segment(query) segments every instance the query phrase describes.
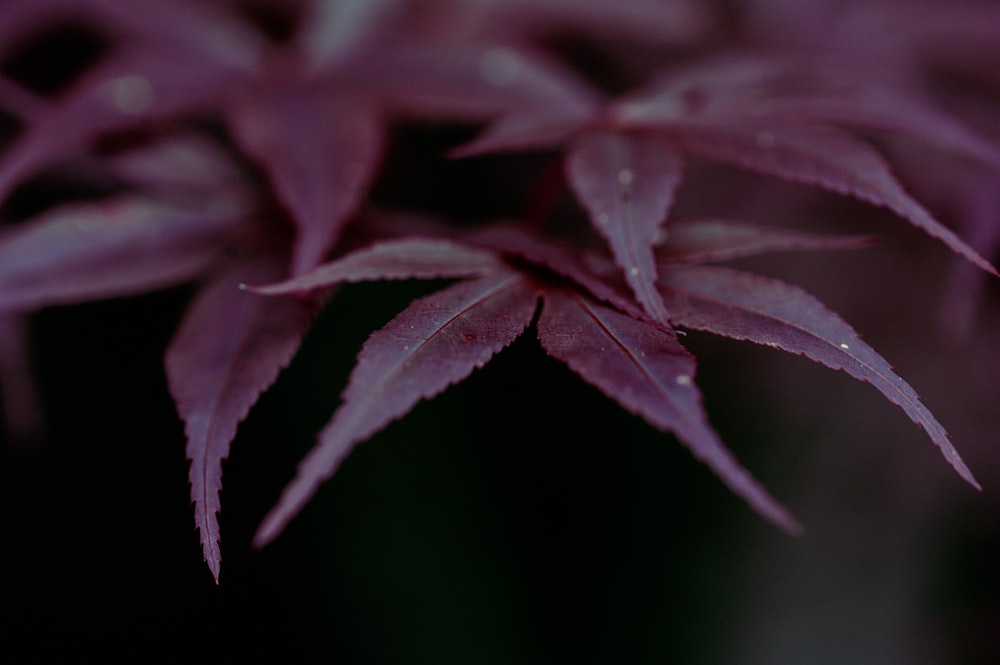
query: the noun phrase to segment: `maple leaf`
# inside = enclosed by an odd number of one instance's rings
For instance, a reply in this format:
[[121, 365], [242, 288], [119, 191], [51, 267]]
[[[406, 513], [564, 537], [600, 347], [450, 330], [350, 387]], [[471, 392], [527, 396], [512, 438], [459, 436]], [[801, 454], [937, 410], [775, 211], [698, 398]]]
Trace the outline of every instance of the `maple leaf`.
[[[1000, 166], [998, 146], [938, 109], [913, 76], [887, 82], [854, 66], [901, 43], [915, 72], [920, 60], [961, 61], [964, 35], [975, 41], [975, 53], [995, 53], [990, 27], [996, 9], [965, 2], [938, 24], [933, 12], [890, 1], [864, 3], [842, 14], [829, 47], [812, 51], [806, 17], [831, 13], [813, 2], [800, 16], [803, 32], [779, 36], [753, 28], [747, 16], [768, 14], [762, 0], [749, 3], [733, 21], [749, 48], [766, 43], [765, 55], [718, 51], [702, 39], [725, 23], [717, 5], [686, 0], [456, 0], [305, 0], [268, 6], [287, 23], [271, 25], [242, 0], [206, 3], [192, 0], [6, 0], [0, 8], [0, 108], [14, 122], [0, 153], [0, 206], [48, 171], [71, 164], [108, 187], [94, 201], [48, 206], [0, 230], [0, 381], [6, 395], [29, 389], [23, 378], [24, 315], [39, 308], [139, 293], [183, 283], [194, 285], [194, 297], [164, 357], [171, 395], [185, 424], [195, 522], [210, 572], [220, 580], [222, 467], [241, 421], [293, 356], [316, 308], [334, 285], [369, 280], [447, 278], [458, 282], [415, 302], [367, 340], [333, 418], [254, 538], [258, 545], [274, 538], [357, 444], [468, 375], [533, 326], [543, 349], [628, 411], [676, 437], [756, 511], [792, 532], [798, 523], [735, 461], [708, 423], [694, 379], [695, 359], [680, 343], [676, 328], [701, 330], [784, 349], [869, 382], [925, 430], [963, 479], [978, 486], [938, 422], [907, 383], [841, 319], [799, 288], [764, 277], [703, 264], [773, 251], [845, 249], [870, 244], [871, 238], [818, 236], [729, 220], [674, 221], [670, 216], [690, 156], [832, 191], [890, 210], [988, 273], [996, 270], [904, 187], [883, 152], [861, 137], [875, 136], [891, 147], [906, 141], [950, 153], [992, 173]], [[607, 252], [516, 222], [469, 226], [389, 217], [370, 206], [399, 120], [422, 126], [485, 124], [483, 134], [451, 151], [456, 157], [522, 150], [563, 152], [567, 183]], [[81, 28], [95, 43], [93, 62], [71, 64], [72, 76], [52, 90], [3, 61], [60, 21]], [[571, 49], [552, 45], [569, 36], [608, 50], [642, 87], [610, 99], [578, 71]], [[898, 19], [891, 40], [870, 40], [865, 31]], [[977, 218], [970, 236], [991, 245], [990, 221]], [[640, 41], [652, 53], [629, 59], [630, 46]], [[31, 422], [31, 401], [10, 416]]]
[[[540, 296], [542, 304], [537, 333], [544, 349], [629, 411], [636, 413], [658, 428], [672, 432], [758, 512], [789, 531], [798, 532], [799, 525], [728, 453], [708, 424], [694, 383], [694, 360], [665, 323], [647, 320], [639, 309], [629, 308], [638, 318], [594, 301], [587, 294], [503, 265], [475, 248], [459, 262], [462, 252], [444, 256], [436, 266], [431, 258], [440, 254], [442, 240], [414, 238], [388, 241], [348, 254], [305, 275], [275, 285], [253, 288], [259, 293], [277, 295], [364, 279], [415, 277], [469, 277], [471, 269], [482, 275], [418, 300], [366, 341], [337, 413], [319, 435], [316, 447], [301, 461], [295, 479], [287, 486], [275, 508], [266, 516], [254, 539], [259, 546], [275, 538], [324, 481], [331, 476], [352, 448], [413, 408], [420, 400], [429, 398], [466, 376], [519, 336], [532, 320]], [[516, 243], [513, 255], [536, 257], [539, 268], [566, 265], [558, 244]], [[476, 233], [472, 244], [491, 245], [489, 233]], [[579, 277], [585, 272], [568, 266], [566, 271]], [[599, 282], [583, 279], [592, 287]]]
[[[692, 155], [844, 194], [891, 210], [985, 271], [997, 275], [994, 267], [914, 199], [895, 178], [886, 160], [871, 146], [837, 125], [846, 125], [873, 130], [889, 130], [917, 138], [930, 139], [993, 164], [1000, 163], [1000, 150], [953, 120], [910, 99], [903, 100], [889, 94], [877, 94], [863, 86], [831, 86], [827, 75], [817, 74], [792, 61], [735, 58], [700, 64], [665, 75], [645, 88], [610, 102], [603, 110], [582, 101], [571, 114], [557, 108], [506, 117], [489, 126], [482, 136], [452, 152], [459, 157], [514, 150], [549, 149], [562, 142], [567, 155], [568, 180], [595, 228], [608, 242], [638, 300], [654, 318], [664, 318], [663, 306], [655, 295], [656, 275], [651, 259], [658, 228], [670, 213], [672, 193], [679, 185], [683, 155]], [[607, 147], [602, 152], [594, 148], [601, 142]]]
[[314, 301], [299, 299], [259, 299], [237, 289], [240, 283], [282, 278], [286, 273], [287, 258], [282, 253], [269, 252], [241, 258], [212, 278], [192, 302], [165, 355], [165, 364], [170, 391], [185, 424], [188, 441], [186, 454], [190, 461], [191, 494], [206, 561], [218, 583], [221, 568], [220, 533], [217, 514], [221, 509], [222, 462], [227, 456], [239, 422], [244, 419], [262, 392], [269, 387], [292, 358], [311, 322], [315, 305]]

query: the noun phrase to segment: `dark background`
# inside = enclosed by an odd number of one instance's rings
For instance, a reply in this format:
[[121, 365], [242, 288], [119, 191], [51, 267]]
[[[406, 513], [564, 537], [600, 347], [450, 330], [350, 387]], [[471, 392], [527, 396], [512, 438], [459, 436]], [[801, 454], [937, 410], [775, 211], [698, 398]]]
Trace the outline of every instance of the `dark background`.
[[[146, 662], [238, 662], [250, 657], [298, 662], [377, 663], [996, 663], [998, 555], [994, 400], [989, 388], [993, 322], [987, 312], [968, 348], [953, 350], [930, 334], [932, 298], [952, 265], [944, 251], [904, 231], [884, 247], [857, 253], [770, 259], [770, 273], [795, 277], [852, 320], [923, 394], [985, 486], [982, 496], [961, 484], [921, 431], [868, 385], [778, 352], [692, 334], [684, 340], [700, 358], [699, 380], [714, 424], [734, 451], [806, 524], [806, 535], [793, 539], [755, 516], [671, 438], [623, 412], [541, 351], [531, 331], [482, 370], [362, 445], [276, 542], [259, 552], [249, 545], [254, 530], [335, 406], [359, 346], [368, 332], [435, 284], [361, 285], [346, 288], [322, 316], [293, 364], [245, 422], [224, 468], [222, 581], [217, 587], [203, 562], [189, 504], [183, 433], [165, 388], [160, 359], [190, 292], [183, 288], [139, 297], [45, 310], [33, 317], [34, 355], [49, 433], [35, 442], [10, 441], [2, 448], [3, 538], [1, 649], [16, 662], [90, 662], [121, 654]], [[876, 276], [911, 268], [919, 259], [924, 277], [908, 289]]]

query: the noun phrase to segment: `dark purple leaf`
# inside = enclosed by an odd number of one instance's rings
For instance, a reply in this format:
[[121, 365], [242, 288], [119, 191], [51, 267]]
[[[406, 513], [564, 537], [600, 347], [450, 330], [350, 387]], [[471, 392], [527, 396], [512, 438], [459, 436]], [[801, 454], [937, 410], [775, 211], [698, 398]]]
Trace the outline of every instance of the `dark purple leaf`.
[[105, 134], [148, 126], [149, 121], [178, 113], [205, 109], [217, 103], [241, 83], [240, 72], [198, 59], [188, 52], [161, 52], [139, 48], [124, 51], [88, 73], [69, 91], [31, 116], [28, 124], [0, 160], [0, 202], [25, 179], [88, 148], [96, 139]]
[[441, 239], [417, 238], [405, 238], [400, 240], [384, 241], [356, 251], [318, 267], [300, 276], [272, 285], [249, 288], [253, 292], [266, 295], [286, 294], [330, 286], [345, 282], [417, 278], [424, 279], [459, 277], [468, 277], [500, 269], [502, 263], [489, 253]]
[[648, 314], [658, 321], [667, 322], [668, 316], [655, 286], [656, 276], [653, 248], [672, 203], [682, 176], [682, 159], [673, 144], [656, 135], [634, 134], [595, 133], [582, 135], [572, 144], [567, 160], [568, 179], [579, 200], [588, 211], [593, 226], [606, 240], [629, 285]]
[[163, 287], [192, 279], [205, 270], [248, 222], [242, 204], [228, 197], [200, 202], [197, 207], [180, 207], [142, 198], [124, 197], [97, 204], [77, 204], [61, 207], [16, 228], [0, 239], [0, 310], [26, 310], [51, 305], [126, 295]]
[[802, 531], [798, 522], [757, 483], [724, 446], [708, 424], [694, 380], [695, 358], [681, 346], [672, 333], [637, 320], [568, 291], [551, 289], [546, 291], [538, 326], [539, 339], [545, 350], [630, 412], [640, 416], [659, 429], [673, 433], [734, 492], [764, 517], [793, 534]]
[[526, 33], [545, 33], [569, 30], [600, 37], [633, 40], [654, 44], [688, 43], [702, 37], [715, 24], [717, 9], [709, 3], [692, 0], [620, 0], [610, 3], [600, 0], [487, 0], [483, 2], [468, 3], [479, 16], [479, 23], [483, 32], [502, 35], [510, 33], [522, 38]]
[[220, 274], [200, 292], [189, 309], [165, 356], [165, 365], [171, 393], [185, 425], [187, 440], [186, 456], [190, 461], [191, 495], [205, 558], [217, 583], [221, 564], [219, 522], [222, 461], [227, 457], [238, 426], [265, 389], [269, 387], [292, 358], [312, 319], [314, 303], [298, 299], [266, 299], [241, 291], [237, 285], [247, 281], [271, 281], [285, 275], [286, 257], [279, 255], [258, 255], [244, 259]]
[[734, 125], [725, 127], [700, 128], [688, 127], [672, 135], [685, 149], [700, 156], [788, 180], [817, 186], [888, 208], [931, 236], [940, 240], [955, 252], [989, 273], [997, 275], [996, 269], [947, 227], [943, 225], [906, 192], [892, 174], [884, 159], [869, 145], [840, 131], [823, 128], [789, 126], [777, 127], [753, 127]]
[[950, 115], [936, 109], [916, 95], [883, 83], [876, 86], [855, 76], [845, 76], [843, 62], [817, 58], [762, 58], [742, 54], [697, 64], [665, 76], [614, 104], [611, 115], [623, 126], [641, 128], [667, 128], [675, 124], [727, 125], [731, 123], [782, 126], [788, 124], [818, 126], [833, 124], [856, 129], [895, 133], [994, 164], [1000, 160], [1000, 148], [976, 134]]
[[877, 241], [873, 236], [846, 236], [820, 235], [777, 228], [771, 228], [743, 221], [713, 219], [688, 222], [671, 222], [666, 229], [666, 241], [657, 249], [657, 264], [660, 271], [664, 270], [666, 264], [677, 262], [694, 263], [716, 262], [778, 251], [818, 251], [856, 249], [870, 246]]
[[416, 301], [383, 328], [371, 335], [360, 354], [341, 406], [319, 436], [318, 443], [299, 465], [296, 477], [284, 490], [278, 503], [265, 518], [254, 538], [255, 545], [262, 546], [275, 538], [298, 512], [322, 482], [332, 475], [352, 448], [408, 412], [421, 400], [430, 398], [465, 378], [520, 335], [531, 321], [537, 305], [537, 288], [521, 275], [511, 272], [500, 272], [457, 284]]
[[449, 155], [453, 157], [469, 157], [497, 153], [521, 151], [542, 151], [555, 149], [563, 144], [593, 120], [594, 114], [590, 109], [582, 107], [578, 109], [554, 109], [536, 113], [528, 112], [513, 112], [492, 122], [483, 133], [471, 141], [452, 150]]
[[150, 145], [118, 153], [107, 157], [104, 162], [115, 175], [130, 185], [158, 195], [186, 197], [202, 197], [228, 191], [235, 193], [247, 190], [246, 179], [232, 156], [223, 150], [221, 146], [204, 136], [192, 133], [168, 136]]
[[514, 111], [537, 110], [588, 111], [597, 105], [597, 95], [573, 74], [547, 57], [523, 47], [423, 41], [401, 38], [389, 43], [381, 43], [376, 47], [347, 57], [337, 70], [344, 83], [382, 99], [392, 109], [400, 112], [463, 120], [489, 119]]
[[303, 52], [307, 53], [314, 69], [328, 69], [347, 53], [359, 48], [369, 39], [392, 23], [405, 7], [405, 0], [342, 0], [335, 2], [315, 0], [310, 3], [303, 22], [303, 29], [299, 34], [298, 43]]
[[317, 265], [332, 247], [348, 218], [359, 206], [374, 175], [382, 149], [383, 121], [377, 109], [362, 100], [341, 95], [336, 88], [294, 82], [290, 84], [277, 83], [264, 90], [257, 89], [252, 96], [234, 108], [231, 120], [237, 138], [244, 150], [266, 170], [280, 198], [289, 210], [298, 231], [293, 257], [292, 272], [298, 274]]
[[677, 266], [665, 271], [662, 277], [663, 293], [675, 325], [711, 332], [800, 354], [834, 369], [843, 370], [857, 379], [871, 383], [893, 403], [899, 405], [913, 421], [924, 429], [949, 462], [964, 479], [978, 489], [979, 485], [950, 442], [945, 431], [910, 386], [893, 372], [891, 366], [858, 336], [852, 328], [817, 300], [802, 290], [773, 279], [713, 266]]

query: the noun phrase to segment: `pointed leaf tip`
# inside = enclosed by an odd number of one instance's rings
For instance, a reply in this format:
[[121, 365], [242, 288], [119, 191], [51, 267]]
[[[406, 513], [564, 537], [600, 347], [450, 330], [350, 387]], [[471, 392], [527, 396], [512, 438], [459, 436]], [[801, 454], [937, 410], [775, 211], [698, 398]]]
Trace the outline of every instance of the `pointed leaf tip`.
[[284, 276], [287, 259], [282, 253], [248, 257], [222, 273], [198, 294], [168, 349], [164, 360], [170, 391], [179, 414], [184, 421], [187, 440], [186, 455], [191, 461], [189, 475], [196, 527], [200, 533], [204, 557], [218, 584], [221, 565], [221, 532], [218, 516], [221, 509], [222, 463], [227, 457], [239, 425], [265, 389], [270, 386], [293, 356], [312, 318], [312, 306], [299, 300], [257, 298], [232, 287], [244, 279], [263, 281]]
[[415, 301], [384, 327], [371, 335], [362, 349], [339, 408], [330, 422], [319, 435], [317, 444], [299, 464], [295, 478], [285, 487], [276, 505], [265, 517], [253, 540], [258, 549], [273, 540], [297, 514], [324, 481], [330, 478], [355, 445], [367, 439], [408, 412], [420, 401], [437, 395], [450, 385], [461, 381], [521, 335], [533, 317], [537, 298], [535, 287], [520, 274], [507, 270], [459, 283]]
[[954, 447], [944, 429], [910, 385], [895, 373], [889, 363], [861, 339], [851, 326], [804, 290], [774, 279], [716, 266], [692, 266], [676, 264], [664, 271], [662, 293], [676, 325], [764, 345], [804, 356], [830, 368], [843, 371], [857, 379], [871, 384], [892, 403], [900, 407], [912, 421], [924, 430], [948, 462], [963, 479], [977, 489], [981, 487]]
[[557, 289], [547, 289], [537, 327], [539, 340], [547, 353], [559, 360], [626, 410], [640, 416], [660, 430], [671, 432], [734, 493], [765, 519], [793, 535], [801, 534], [802, 526], [738, 461], [726, 448], [709, 424], [701, 402], [700, 394], [693, 382], [695, 364], [693, 356], [680, 345], [672, 333], [599, 304], [580, 295]]
[[665, 324], [669, 317], [655, 286], [657, 278], [653, 249], [663, 223], [666, 219], [681, 179], [683, 160], [672, 144], [659, 135], [614, 133], [606, 132], [585, 135], [576, 141], [569, 153], [567, 167], [570, 185], [589, 214], [593, 227], [604, 237], [636, 298], [649, 316]]

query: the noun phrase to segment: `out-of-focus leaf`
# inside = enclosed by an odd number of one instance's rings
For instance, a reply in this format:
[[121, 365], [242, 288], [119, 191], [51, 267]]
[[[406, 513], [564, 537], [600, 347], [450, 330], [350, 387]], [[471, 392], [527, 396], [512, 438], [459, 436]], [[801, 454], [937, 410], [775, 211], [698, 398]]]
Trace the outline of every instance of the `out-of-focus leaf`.
[[223, 150], [221, 146], [203, 136], [194, 133], [169, 136], [150, 145], [108, 156], [104, 162], [112, 173], [130, 185], [144, 191], [166, 196], [203, 197], [228, 191], [246, 190], [246, 180], [232, 156]]
[[208, 267], [246, 223], [246, 212], [241, 203], [230, 198], [206, 201], [195, 207], [182, 207], [137, 197], [124, 197], [97, 204], [77, 204], [61, 207], [12, 230], [0, 239], [0, 310], [26, 310], [52, 305], [125, 295], [164, 287], [194, 278]]
[[584, 82], [553, 60], [524, 47], [422, 41], [400, 38], [392, 43], [381, 43], [377, 48], [367, 49], [347, 57], [337, 71], [344, 82], [381, 100], [389, 108], [399, 112], [461, 120], [491, 119], [505, 113], [561, 109], [567, 112], [573, 109], [588, 110], [597, 106], [597, 96]]
[[568, 179], [578, 198], [587, 210], [593, 226], [606, 240], [636, 297], [648, 314], [658, 321], [666, 322], [668, 317], [656, 288], [656, 269], [652, 249], [671, 206], [682, 176], [682, 159], [672, 144], [657, 135], [599, 133], [583, 135], [573, 143], [567, 159]]
[[544, 349], [627, 410], [640, 416], [659, 429], [673, 433], [734, 492], [765, 518], [791, 533], [798, 533], [802, 527], [735, 459], [708, 424], [694, 380], [695, 358], [681, 346], [672, 333], [637, 320], [571, 292], [549, 288], [544, 295], [544, 302], [538, 323], [538, 336]]
[[274, 539], [314, 493], [321, 483], [332, 475], [352, 448], [408, 412], [421, 400], [430, 398], [465, 378], [520, 335], [531, 321], [537, 305], [537, 288], [520, 274], [505, 271], [462, 282], [418, 300], [369, 338], [359, 356], [340, 408], [318, 437], [318, 443], [299, 465], [297, 475], [284, 490], [277, 504], [264, 519], [254, 538], [255, 545], [262, 546]]
[[298, 274], [317, 265], [332, 247], [348, 218], [360, 204], [374, 175], [382, 151], [383, 121], [377, 109], [360, 99], [338, 94], [338, 90], [312, 84], [292, 82], [257, 91], [232, 110], [231, 123], [240, 144], [267, 172], [279, 197], [290, 211], [298, 231], [293, 254], [292, 273]]
[[834, 369], [843, 370], [857, 379], [871, 383], [893, 403], [899, 405], [914, 422], [923, 428], [962, 478], [978, 489], [979, 485], [949, 440], [945, 431], [908, 384], [892, 371], [891, 366], [856, 334], [852, 328], [813, 297], [799, 288], [768, 278], [715, 266], [676, 266], [664, 271], [662, 292], [676, 326], [701, 330], [769, 346], [802, 355]]
[[18, 184], [48, 167], [71, 158], [105, 134], [144, 127], [152, 121], [181, 112], [192, 112], [212, 107], [242, 83], [239, 71], [201, 60], [184, 51], [168, 53], [137, 47], [121, 53], [89, 72], [66, 93], [30, 117], [27, 125], [7, 151], [0, 155], [0, 201], [7, 197]]
[[688, 222], [672, 222], [665, 231], [666, 239], [657, 250], [657, 264], [660, 271], [665, 270], [665, 264], [678, 262], [699, 263], [723, 261], [777, 251], [821, 251], [855, 249], [871, 246], [878, 240], [873, 236], [846, 236], [822, 235], [777, 228], [736, 220], [711, 219]]
[[215, 580], [219, 580], [221, 560], [218, 514], [221, 509], [222, 461], [227, 457], [238, 426], [265, 389], [270, 386], [295, 353], [312, 319], [314, 303], [300, 299], [267, 299], [241, 291], [237, 286], [247, 281], [272, 281], [286, 274], [287, 258], [281, 254], [258, 254], [242, 260], [219, 274], [197, 295], [165, 355], [165, 366], [170, 389], [179, 414], [186, 424], [187, 456], [190, 461], [191, 496], [195, 509], [195, 523], [200, 532], [204, 555]]
[[734, 125], [705, 129], [690, 127], [674, 134], [676, 141], [689, 151], [697, 155], [791, 181], [814, 185], [839, 193], [848, 195], [891, 210], [985, 271], [997, 275], [996, 269], [908, 194], [892, 174], [884, 159], [867, 144], [843, 132], [831, 129], [795, 126], [763, 127]]

